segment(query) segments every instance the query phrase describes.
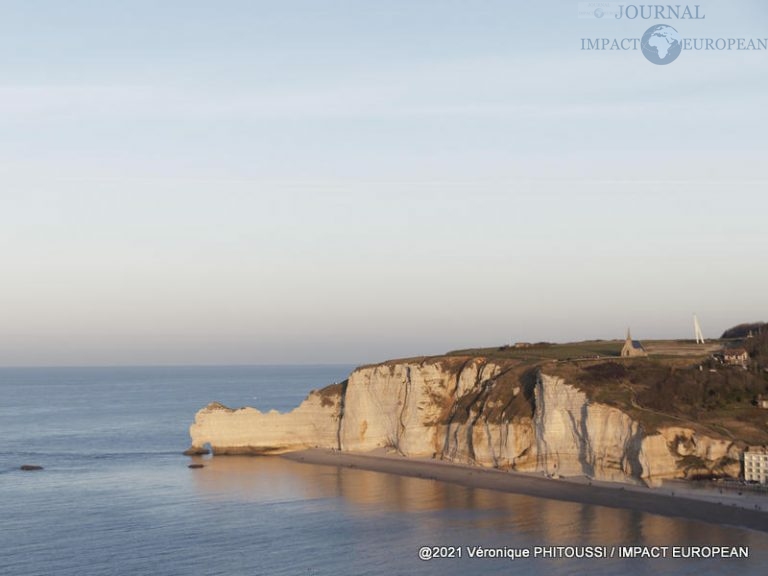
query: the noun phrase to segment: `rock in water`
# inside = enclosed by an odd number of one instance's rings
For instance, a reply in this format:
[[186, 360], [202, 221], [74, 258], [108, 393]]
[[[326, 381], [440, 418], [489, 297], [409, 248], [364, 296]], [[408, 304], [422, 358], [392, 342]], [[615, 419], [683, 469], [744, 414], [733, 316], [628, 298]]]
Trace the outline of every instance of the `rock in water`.
[[25, 464], [20, 467], [20, 470], [25, 471], [34, 471], [43, 470], [43, 466], [35, 465]]
[[204, 464], [194, 463], [188, 465], [188, 468], [193, 469], [197, 469], [204, 468]]

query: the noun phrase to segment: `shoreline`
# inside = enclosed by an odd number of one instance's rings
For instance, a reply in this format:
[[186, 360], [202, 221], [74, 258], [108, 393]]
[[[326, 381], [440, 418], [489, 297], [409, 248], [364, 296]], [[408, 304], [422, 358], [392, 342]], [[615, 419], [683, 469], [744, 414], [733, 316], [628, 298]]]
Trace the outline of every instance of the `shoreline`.
[[768, 532], [768, 498], [752, 495], [720, 494], [710, 490], [689, 487], [673, 481], [674, 487], [649, 488], [641, 486], [575, 478], [553, 479], [530, 473], [504, 471], [436, 460], [414, 459], [377, 451], [369, 453], [355, 453], [321, 449], [310, 449], [302, 451], [285, 453], [278, 456], [297, 462], [343, 467], [446, 482], [472, 488], [519, 494], [548, 499], [631, 510], [659, 515], [734, 526]]

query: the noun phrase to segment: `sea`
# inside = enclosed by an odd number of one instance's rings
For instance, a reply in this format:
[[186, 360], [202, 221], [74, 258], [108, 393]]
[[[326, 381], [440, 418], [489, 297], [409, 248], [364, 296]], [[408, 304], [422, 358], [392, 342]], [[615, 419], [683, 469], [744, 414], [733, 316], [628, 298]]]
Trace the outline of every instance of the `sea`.
[[[582, 574], [679, 575], [765, 575], [768, 564], [768, 533], [625, 510], [474, 489], [432, 480], [296, 462], [277, 457], [205, 457], [201, 469], [187, 468], [192, 460], [181, 453], [190, 445], [188, 430], [196, 411], [214, 400], [236, 408], [245, 405], [287, 411], [298, 405], [311, 389], [343, 380], [353, 367], [341, 365], [308, 366], [20, 368], [0, 368], [0, 576], [177, 575], [272, 575], [276, 576], [530, 574], [553, 576]], [[673, 558], [673, 549], [682, 554], [725, 546], [749, 550], [749, 558]], [[639, 554], [655, 552], [660, 558], [610, 556], [610, 551], [631, 549]], [[36, 472], [19, 470], [24, 464], [44, 467]]]

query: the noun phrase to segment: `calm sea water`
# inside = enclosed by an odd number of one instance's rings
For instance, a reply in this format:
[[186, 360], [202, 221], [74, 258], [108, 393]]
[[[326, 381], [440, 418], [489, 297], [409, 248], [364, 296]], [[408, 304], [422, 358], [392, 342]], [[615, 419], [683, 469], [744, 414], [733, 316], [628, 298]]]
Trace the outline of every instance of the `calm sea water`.
[[[252, 405], [286, 411], [299, 403], [309, 390], [345, 378], [351, 366], [0, 369], [0, 575], [277, 575], [456, 574], [616, 574], [764, 575], [768, 564], [768, 534], [634, 512], [476, 490], [429, 480], [292, 462], [277, 458], [220, 457], [207, 460], [205, 469], [188, 470], [189, 459], [180, 454], [189, 444], [187, 429], [196, 410], [215, 399], [231, 406]], [[719, 545], [750, 546], [749, 560], [601, 559], [597, 560], [467, 559], [419, 561], [418, 550], [421, 545], [525, 547], [571, 545]], [[43, 472], [20, 472], [21, 464], [43, 465]]]

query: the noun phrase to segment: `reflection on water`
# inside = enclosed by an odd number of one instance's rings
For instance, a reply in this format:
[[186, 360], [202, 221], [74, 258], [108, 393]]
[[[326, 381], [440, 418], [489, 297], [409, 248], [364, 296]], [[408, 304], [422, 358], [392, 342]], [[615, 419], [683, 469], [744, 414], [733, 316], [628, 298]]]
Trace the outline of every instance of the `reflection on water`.
[[435, 480], [401, 476], [350, 468], [308, 464], [275, 457], [226, 456], [202, 460], [206, 466], [194, 474], [194, 486], [207, 499], [264, 503], [337, 499], [348, 515], [374, 517], [393, 513], [407, 515], [427, 529], [433, 524], [443, 527], [491, 530], [500, 534], [514, 534], [516, 545], [647, 545], [651, 546], [698, 545], [752, 546], [754, 554], [766, 549], [768, 534], [688, 520], [664, 517], [635, 511], [553, 500], [465, 487]]
[[[0, 483], [0, 575], [100, 576], [104, 574], [151, 574], [155, 576], [267, 575], [272, 576], [394, 575], [443, 576], [538, 574], [553, 576], [626, 574], [630, 575], [763, 576], [768, 558], [768, 534], [631, 512], [462, 487], [437, 481], [295, 462], [279, 458], [223, 457], [201, 460], [207, 467], [191, 471], [180, 453], [188, 444], [186, 429], [191, 414], [213, 398], [238, 406], [258, 395], [262, 407], [288, 408], [297, 405], [311, 386], [340, 379], [349, 371], [325, 367], [217, 367], [213, 368], [0, 370], [3, 437]], [[627, 545], [739, 544], [752, 547], [749, 561], [618, 560], [520, 560], [496, 559], [422, 562], [417, 555], [421, 545], [517, 547], [564, 544]], [[33, 474], [18, 471], [25, 462], [43, 464], [46, 470]]]

